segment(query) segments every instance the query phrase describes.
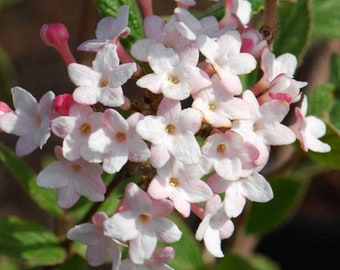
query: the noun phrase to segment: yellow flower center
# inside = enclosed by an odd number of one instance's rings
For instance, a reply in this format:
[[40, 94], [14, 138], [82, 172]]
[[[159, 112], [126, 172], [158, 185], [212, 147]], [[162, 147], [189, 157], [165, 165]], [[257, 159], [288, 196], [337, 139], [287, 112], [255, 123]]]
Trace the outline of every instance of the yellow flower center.
[[179, 79], [175, 76], [169, 75], [168, 77], [168, 81], [174, 84], [175, 84], [179, 83]]
[[179, 182], [177, 178], [175, 178], [171, 177], [169, 181], [169, 184], [174, 187], [178, 186]]
[[91, 125], [88, 123], [83, 123], [80, 128], [80, 130], [83, 134], [87, 134], [91, 132]]
[[225, 144], [224, 144], [220, 144], [218, 145], [216, 150], [218, 151], [216, 152], [223, 153], [227, 150], [227, 148]]
[[209, 110], [214, 111], [215, 111], [216, 107], [216, 105], [214, 104], [209, 104], [208, 106]]
[[176, 127], [174, 125], [170, 124], [168, 124], [165, 129], [167, 133], [172, 134], [174, 134], [176, 130]]
[[145, 224], [149, 222], [150, 218], [150, 216], [146, 214], [142, 214], [139, 216], [139, 221], [140, 219], [141, 223]]
[[123, 132], [118, 132], [116, 135], [117, 140], [120, 142], [121, 142], [125, 140], [126, 140], [126, 134]]

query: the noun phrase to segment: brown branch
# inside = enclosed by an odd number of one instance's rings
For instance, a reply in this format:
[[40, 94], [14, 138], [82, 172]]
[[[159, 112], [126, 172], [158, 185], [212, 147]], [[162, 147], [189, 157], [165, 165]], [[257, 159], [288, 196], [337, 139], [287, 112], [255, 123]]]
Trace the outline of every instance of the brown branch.
[[269, 46], [271, 47], [273, 43], [274, 37], [276, 33], [278, 24], [277, 7], [277, 0], [265, 0], [264, 12], [263, 17], [264, 20], [263, 25], [260, 30], [261, 34], [262, 34], [264, 39], [267, 40]]

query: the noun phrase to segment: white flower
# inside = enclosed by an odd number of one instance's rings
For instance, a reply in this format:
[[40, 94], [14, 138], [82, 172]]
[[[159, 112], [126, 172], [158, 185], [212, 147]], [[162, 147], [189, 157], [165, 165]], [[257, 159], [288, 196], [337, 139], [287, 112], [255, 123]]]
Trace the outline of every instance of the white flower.
[[15, 87], [11, 89], [15, 111], [6, 112], [2, 114], [0, 122], [0, 129], [7, 133], [14, 134], [19, 136], [16, 146], [16, 154], [21, 157], [29, 154], [39, 147], [42, 148], [50, 136], [50, 119], [52, 111], [53, 101], [55, 96], [53, 92], [50, 91], [43, 95], [43, 96], [38, 103], [34, 97], [27, 91], [20, 87]]

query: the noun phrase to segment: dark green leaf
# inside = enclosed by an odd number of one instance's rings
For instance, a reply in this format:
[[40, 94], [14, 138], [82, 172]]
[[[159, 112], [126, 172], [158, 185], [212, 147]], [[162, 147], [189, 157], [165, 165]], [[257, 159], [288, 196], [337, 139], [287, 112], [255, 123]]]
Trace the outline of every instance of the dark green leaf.
[[308, 108], [307, 115], [313, 115], [320, 118], [325, 119], [323, 120], [328, 119], [328, 115], [334, 104], [334, 92], [335, 88], [333, 84], [328, 83], [319, 86], [315, 89], [309, 94], [308, 95]]
[[27, 266], [51, 265], [55, 265], [63, 262], [66, 256], [65, 250], [58, 245], [58, 240], [53, 233], [37, 223], [15, 217], [6, 217], [0, 219], [0, 253], [23, 261]]
[[185, 222], [181, 216], [177, 215], [174, 215], [170, 217], [176, 224], [182, 232], [182, 238], [177, 242], [172, 245], [176, 252], [175, 258], [168, 264], [175, 269], [196, 270], [201, 270], [205, 269], [205, 267], [202, 256], [202, 250], [200, 246], [200, 243], [196, 240], [192, 231]]
[[77, 254], [75, 254], [70, 258], [61, 266], [56, 269], [57, 270], [84, 270], [88, 269], [88, 264], [84, 258]]
[[306, 50], [309, 45], [311, 40], [312, 28], [312, 17], [310, 5], [311, 0], [300, 0], [298, 1], [280, 1], [278, 7], [279, 27], [274, 39], [274, 46], [273, 50], [276, 55], [280, 55], [284, 53], [293, 53], [297, 58], [300, 63]]
[[256, 270], [246, 259], [236, 254], [230, 254], [232, 253], [228, 254], [222, 259], [218, 260], [218, 262], [215, 268], [215, 270], [222, 270], [233, 269], [252, 270]]
[[0, 142], [0, 160], [3, 164], [11, 173], [14, 177], [22, 186], [28, 193], [33, 200], [43, 209], [56, 216], [60, 216], [63, 212], [57, 204], [56, 194], [53, 190], [41, 188], [36, 185], [36, 175], [33, 171], [24, 160], [17, 157], [13, 151], [9, 149]]
[[9, 270], [20, 270], [20, 268], [15, 261], [8, 257], [4, 256], [0, 256], [0, 269]]
[[270, 182], [275, 197], [270, 201], [266, 203], [252, 203], [246, 226], [247, 233], [251, 233], [259, 235], [262, 235], [279, 227], [293, 215], [302, 199], [305, 192], [306, 186], [308, 183], [308, 179], [304, 179], [304, 181], [300, 181], [286, 178], [281, 178]]
[[125, 5], [129, 5], [129, 14], [128, 25], [131, 30], [131, 32], [129, 36], [120, 40], [126, 46], [126, 48], [130, 48], [132, 44], [138, 40], [143, 38], [144, 36], [143, 24], [143, 20], [136, 0], [95, 0], [95, 3], [98, 9], [103, 16], [111, 16], [116, 17], [117, 14], [121, 6]]
[[336, 0], [313, 0], [313, 12], [315, 20], [313, 35], [317, 38], [340, 38], [340, 18], [339, 14], [340, 6], [340, 1]]

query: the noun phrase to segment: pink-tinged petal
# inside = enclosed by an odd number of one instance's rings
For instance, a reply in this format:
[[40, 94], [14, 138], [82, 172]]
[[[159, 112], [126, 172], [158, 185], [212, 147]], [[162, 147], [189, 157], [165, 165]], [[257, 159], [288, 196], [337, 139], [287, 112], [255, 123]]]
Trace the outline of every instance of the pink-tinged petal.
[[289, 128], [285, 126], [280, 124], [272, 127], [267, 127], [263, 132], [261, 131], [256, 132], [263, 137], [265, 145], [287, 145], [293, 143], [296, 139], [295, 135]]
[[223, 53], [226, 55], [236, 55], [240, 52], [241, 46], [241, 39], [240, 34], [238, 31], [234, 30], [230, 30], [225, 34], [218, 38], [217, 42], [221, 50], [223, 49]]
[[170, 154], [168, 150], [167, 145], [161, 144], [159, 145], [152, 145], [150, 150], [151, 152], [151, 156], [150, 160], [151, 164], [154, 168], [160, 168], [164, 166], [170, 159]]
[[182, 185], [183, 190], [186, 192], [187, 196], [187, 200], [192, 203], [205, 201], [209, 199], [213, 196], [213, 194], [210, 188], [206, 183], [201, 180], [194, 180], [192, 181], [188, 181]]
[[233, 222], [229, 219], [228, 218], [222, 226], [220, 226], [219, 230], [220, 238], [223, 239], [229, 238], [233, 233], [234, 231], [234, 226]]
[[198, 46], [196, 42], [191, 42], [184, 46], [183, 46], [176, 50], [177, 53], [179, 57], [181, 63], [185, 63], [185, 66], [194, 67], [199, 70], [196, 66], [197, 66], [199, 58], [199, 50]]
[[183, 100], [189, 97], [191, 92], [191, 88], [189, 84], [187, 83], [180, 83], [182, 82], [175, 84], [170, 83], [165, 86], [167, 87], [162, 87], [162, 91], [165, 97], [176, 100]]
[[146, 192], [145, 192], [134, 183], [132, 182], [126, 186], [125, 193], [125, 201], [128, 207], [128, 209], [137, 215], [148, 213], [152, 212], [152, 200]]
[[136, 127], [136, 132], [144, 139], [153, 143], [157, 145], [163, 143], [165, 139], [165, 129], [166, 125], [164, 122], [164, 118], [151, 115], [145, 117], [140, 121], [139, 122]]
[[214, 215], [218, 210], [221, 206], [221, 199], [219, 195], [215, 194], [212, 198], [207, 201], [205, 208], [205, 215], [212, 214], [210, 215]]
[[160, 74], [167, 73], [172, 70], [174, 66], [176, 66], [179, 62], [179, 60], [178, 56], [173, 49], [170, 48], [166, 48], [164, 45], [160, 44], [156, 44], [151, 46], [150, 50], [150, 54], [148, 58], [149, 63], [152, 69], [156, 74]]
[[[200, 50], [205, 57], [210, 60], [214, 60], [219, 48], [218, 44], [212, 39], [205, 35], [199, 35], [196, 40], [197, 44], [198, 42], [199, 48]], [[228, 47], [227, 45], [226, 47]]]
[[112, 71], [109, 72], [108, 75], [110, 79], [110, 87], [114, 88], [122, 85], [130, 79], [132, 75], [137, 69], [137, 67], [135, 63], [125, 63], [113, 68]]
[[112, 88], [108, 87], [104, 87], [106, 88], [98, 89], [100, 91], [96, 91], [97, 98], [98, 102], [102, 103], [103, 105], [108, 106], [117, 107], [124, 104], [125, 101], [122, 89], [121, 87]]
[[219, 72], [219, 76], [221, 79], [221, 85], [225, 90], [231, 94], [236, 95], [238, 95], [242, 93], [242, 85], [241, 81], [239, 77], [228, 70], [223, 70], [220, 74]]
[[[161, 248], [157, 248], [153, 253], [152, 258], [153, 259], [160, 263], [166, 263], [173, 259], [175, 255], [175, 252], [174, 248], [170, 247], [159, 247]], [[167, 269], [169, 268], [164, 268]]]
[[92, 66], [95, 71], [102, 73], [104, 73], [113, 68], [119, 65], [119, 59], [117, 53], [117, 46], [111, 43], [107, 43], [101, 50], [97, 52], [95, 60], [92, 62]]
[[[261, 121], [265, 121], [270, 124], [270, 123], [275, 122], [281, 122], [287, 114], [289, 110], [289, 105], [287, 102], [274, 100], [265, 103], [259, 108], [260, 112], [264, 117], [265, 118]], [[271, 112], [275, 111], [275, 113]]]
[[210, 222], [211, 216], [210, 214], [205, 214], [205, 218], [202, 220], [197, 229], [195, 234], [195, 238], [199, 241], [203, 240], [205, 233], [206, 232]]
[[7, 105], [8, 104], [2, 101], [0, 101], [0, 116], [2, 112], [3, 113], [10, 112], [13, 110]]
[[150, 196], [155, 199], [166, 199], [168, 196], [168, 194], [165, 183], [156, 175], [150, 183], [148, 187], [147, 191]]
[[58, 205], [62, 208], [63, 208], [67, 209], [71, 207], [79, 200], [80, 196], [75, 190], [74, 186], [72, 185], [68, 185], [58, 190]]
[[206, 182], [211, 189], [214, 193], [221, 193], [225, 192], [225, 191], [232, 182], [231, 181], [227, 181], [223, 179], [217, 174], [214, 174], [208, 178]]
[[161, 86], [164, 80], [166, 75], [164, 74], [157, 74], [151, 73], [153, 74], [148, 74], [138, 79], [136, 83], [139, 87], [148, 89], [152, 92], [156, 94], [159, 94], [161, 89]]
[[196, 164], [199, 160], [201, 156], [201, 151], [199, 145], [194, 136], [191, 132], [187, 132], [183, 134], [177, 134], [175, 139], [171, 140], [171, 141], [168, 148], [169, 148], [169, 152], [175, 156], [179, 161], [189, 165], [194, 164]]
[[106, 154], [106, 156], [104, 159], [103, 163], [103, 167], [105, 171], [111, 174], [118, 172], [124, 166], [128, 159], [128, 151], [126, 147], [118, 145], [114, 146], [116, 147], [112, 147], [110, 152]]
[[109, 248], [103, 245], [93, 246], [89, 245], [87, 248], [86, 253], [86, 259], [89, 265], [94, 267], [99, 266], [107, 262], [108, 257], [107, 256], [107, 249]]
[[326, 133], [326, 126], [324, 122], [320, 119], [312, 115], [305, 117], [306, 125], [306, 132], [316, 138], [319, 138], [325, 135]]
[[14, 112], [7, 112], [9, 113], [5, 113], [1, 116], [0, 125], [1, 130], [2, 130], [7, 133], [14, 134], [20, 136], [26, 134], [28, 129], [26, 125], [21, 125], [28, 121], [23, 121], [23, 119], [19, 118], [17, 114]]
[[256, 173], [246, 178], [243, 178], [240, 182], [240, 184], [242, 188], [242, 194], [247, 198], [252, 201], [259, 202], [267, 202], [273, 198], [273, 192], [271, 187], [267, 180], [261, 175], [257, 173]]
[[189, 217], [191, 209], [190, 203], [179, 195], [178, 193], [177, 196], [174, 196], [171, 198], [174, 203], [174, 206], [177, 211], [184, 217], [186, 218]]
[[131, 50], [131, 55], [138, 60], [146, 62], [148, 61], [149, 50], [151, 46], [157, 43], [155, 40], [151, 39], [143, 39], [138, 41], [132, 45]]
[[84, 224], [77, 225], [69, 230], [67, 234], [67, 238], [71, 240], [78, 241], [84, 244], [85, 245], [94, 245], [98, 244], [98, 236], [100, 232], [93, 224], [88, 223], [84, 223]]
[[198, 110], [194, 108], [186, 108], [188, 109], [184, 109], [181, 113], [179, 119], [180, 126], [179, 127], [180, 130], [184, 131], [184, 130], [192, 132], [194, 134], [199, 131], [200, 128], [203, 120], [203, 114]]
[[77, 50], [82, 51], [96, 52], [98, 51], [105, 46], [108, 42], [107, 40], [93, 39], [86, 41], [80, 44], [77, 48]]
[[122, 241], [127, 241], [136, 238], [139, 234], [139, 233], [136, 227], [136, 223], [135, 218], [132, 212], [130, 211], [125, 211], [127, 212], [122, 212], [114, 214], [112, 217], [104, 221], [103, 226], [104, 230], [104, 234], [105, 236], [114, 238], [118, 239]]
[[50, 164], [41, 171], [37, 176], [37, 185], [41, 187], [50, 188], [61, 188], [65, 186], [70, 182], [70, 178], [66, 175], [61, 173], [65, 173], [68, 169], [65, 165], [65, 164], [59, 161], [55, 161]]
[[11, 91], [13, 98], [13, 103], [16, 110], [15, 110], [18, 115], [31, 115], [33, 116], [38, 114], [37, 107], [38, 104], [36, 99], [29, 92], [24, 89], [20, 87], [12, 87]]
[[100, 73], [87, 66], [75, 63], [71, 63], [73, 64], [68, 65], [68, 73], [71, 80], [75, 85], [80, 86], [89, 86], [98, 85], [99, 82], [101, 77]]
[[226, 190], [225, 194], [224, 205], [225, 212], [229, 217], [233, 218], [239, 216], [244, 208], [246, 201], [246, 200], [241, 191], [238, 182], [234, 182], [233, 184], [229, 185], [229, 186]]
[[72, 95], [74, 100], [79, 103], [84, 104], [92, 105], [96, 103], [97, 103], [97, 92], [101, 90], [95, 86], [80, 86], [75, 89]]
[[214, 167], [218, 175], [219, 175], [224, 179], [230, 181], [234, 181], [239, 179], [242, 174], [242, 164], [240, 159], [236, 158], [226, 158], [217, 161], [214, 163]]
[[52, 111], [53, 103], [55, 96], [55, 94], [51, 91], [49, 91], [43, 95], [40, 100], [38, 104], [38, 108], [39, 114], [41, 117], [49, 118], [51, 115]]
[[15, 150], [18, 157], [22, 157], [27, 155], [33, 152], [38, 146], [34, 141], [34, 134], [29, 134], [19, 137], [19, 138], [16, 144]]
[[109, 147], [112, 141], [112, 140], [105, 131], [104, 129], [99, 129], [92, 133], [91, 133], [88, 139], [88, 146], [92, 151], [100, 153], [106, 153], [109, 151]]
[[204, 238], [204, 243], [208, 251], [215, 257], [219, 258], [224, 257], [224, 255], [221, 249], [221, 241], [219, 232], [217, 229], [213, 229], [210, 227], [208, 227], [206, 231], [203, 240]]
[[157, 234], [158, 239], [163, 242], [170, 243], [176, 242], [177, 241], [181, 239], [182, 233], [174, 222], [166, 218], [157, 218], [152, 224], [152, 230], [156, 232]]
[[181, 104], [179, 101], [166, 98], [163, 98], [162, 101], [161, 101], [157, 111], [157, 115], [160, 115], [164, 117], [166, 121], [170, 121], [177, 118], [177, 117], [181, 112], [182, 111]]
[[156, 39], [163, 31], [163, 28], [165, 24], [164, 20], [161, 17], [153, 15], [151, 16], [149, 16], [144, 19], [144, 23], [145, 33], [147, 38], [152, 38]]
[[135, 238], [130, 241], [129, 252], [130, 257], [133, 262], [137, 264], [142, 264], [145, 260], [150, 258], [152, 254], [156, 247], [157, 241], [157, 239], [153, 233], [149, 232], [148, 234], [144, 234], [140, 235], [136, 238]]
[[243, 74], [247, 74], [254, 70], [256, 68], [257, 64], [256, 59], [251, 55], [247, 53], [241, 53], [235, 57], [231, 57], [228, 62], [230, 66], [230, 68], [233, 73], [238, 75]]
[[130, 161], [137, 162], [141, 162], [145, 161], [150, 158], [151, 154], [151, 153], [146, 143], [140, 138], [137, 135], [132, 138], [129, 139], [128, 145], [129, 149], [128, 154], [128, 158]]

